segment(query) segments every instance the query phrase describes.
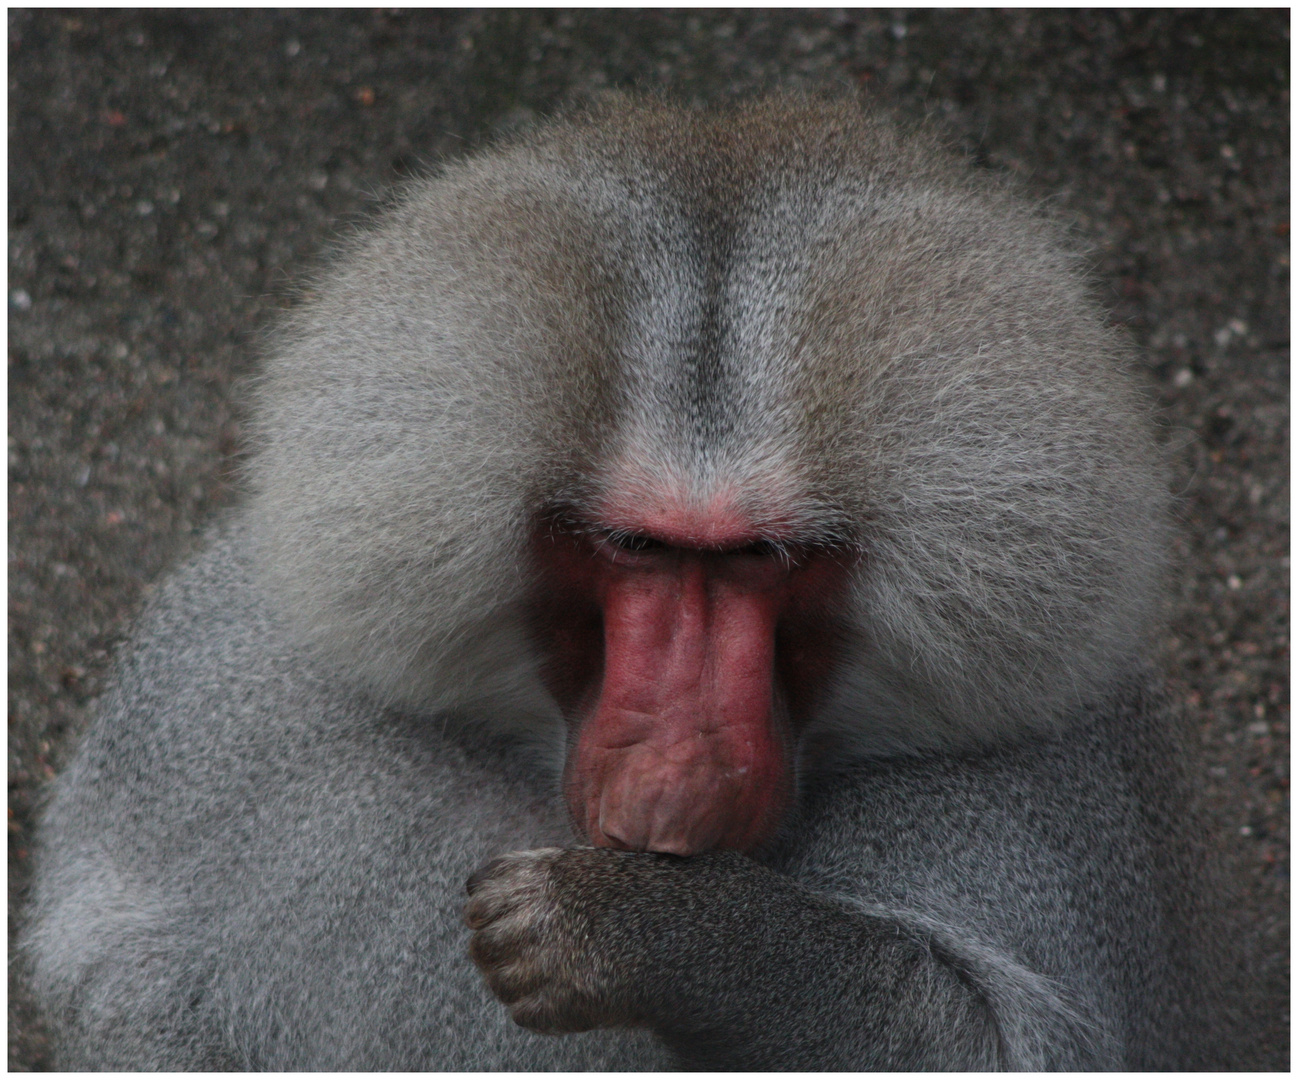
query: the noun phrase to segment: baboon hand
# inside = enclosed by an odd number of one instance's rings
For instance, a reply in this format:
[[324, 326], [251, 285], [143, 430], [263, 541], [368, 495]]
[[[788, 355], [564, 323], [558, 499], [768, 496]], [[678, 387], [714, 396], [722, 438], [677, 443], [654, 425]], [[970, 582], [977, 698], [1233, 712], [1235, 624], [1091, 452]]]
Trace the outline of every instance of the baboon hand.
[[539, 1033], [558, 1034], [634, 1022], [620, 996], [616, 980], [597, 946], [598, 896], [595, 904], [581, 903], [581, 885], [600, 862], [621, 853], [588, 849], [547, 848], [506, 854], [481, 867], [466, 883], [470, 898], [465, 910], [466, 923], [474, 932], [468, 950], [495, 995], [507, 1005], [515, 1022]]

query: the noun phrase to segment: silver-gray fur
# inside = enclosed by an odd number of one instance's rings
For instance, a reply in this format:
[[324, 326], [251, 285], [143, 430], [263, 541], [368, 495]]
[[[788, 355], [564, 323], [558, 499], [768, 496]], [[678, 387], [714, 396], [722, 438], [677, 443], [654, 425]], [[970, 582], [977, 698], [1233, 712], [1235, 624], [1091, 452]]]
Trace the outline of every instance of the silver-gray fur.
[[538, 504], [593, 498], [603, 462], [629, 456], [650, 476], [668, 475], [704, 495], [717, 483], [785, 488], [784, 507], [797, 524], [857, 543], [869, 554], [853, 588], [850, 624], [862, 640], [842, 674], [842, 694], [819, 721], [863, 753], [992, 741], [1025, 726], [1051, 728], [1102, 689], [1139, 648], [1158, 602], [1165, 494], [1140, 403], [1118, 373], [1125, 347], [1097, 313], [1051, 231], [1036, 216], [936, 151], [845, 105], [802, 113], [774, 101], [725, 118], [655, 106], [559, 128], [447, 168], [363, 241], [296, 322], [268, 368], [252, 519], [262, 541], [267, 586], [311, 644], [394, 704], [534, 718], [535, 725], [563, 730], [538, 683], [519, 630], [520, 554]]
[[[719, 114], [616, 101], [445, 168], [355, 243], [280, 337], [262, 383], [250, 506], [154, 602], [45, 818], [31, 949], [40, 993], [58, 1025], [62, 1065], [104, 1068], [619, 1068], [685, 1064], [764, 1068], [1191, 1068], [1211, 1054], [1193, 849], [1179, 837], [1182, 811], [1166, 712], [1141, 663], [1160, 597], [1165, 501], [1158, 458], [1124, 355], [1052, 227], [999, 186], [850, 104], [771, 99]], [[755, 858], [724, 853], [686, 859], [575, 848], [558, 793], [568, 723], [542, 683], [525, 616], [535, 587], [526, 553], [538, 516], [666, 480], [699, 501], [729, 490], [773, 531], [860, 552], [841, 615], [845, 649], [829, 696], [802, 734], [801, 800], [778, 843]], [[527, 849], [475, 878], [475, 904], [514, 927], [487, 942], [544, 970], [557, 1028], [579, 1014], [603, 1030], [554, 1038], [515, 1027], [467, 958], [463, 882], [493, 856]]]

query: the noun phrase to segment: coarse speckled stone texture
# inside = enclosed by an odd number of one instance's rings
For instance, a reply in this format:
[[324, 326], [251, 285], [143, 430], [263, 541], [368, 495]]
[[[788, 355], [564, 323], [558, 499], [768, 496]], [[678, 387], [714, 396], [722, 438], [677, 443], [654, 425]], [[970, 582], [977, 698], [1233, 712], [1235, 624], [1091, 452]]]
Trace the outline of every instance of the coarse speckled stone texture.
[[[1195, 764], [1255, 989], [1250, 1069], [1288, 1068], [1288, 35], [1288, 11], [1166, 12], [475, 12], [9, 12], [10, 934], [30, 880], [30, 836], [43, 783], [67, 761], [125, 630], [158, 576], [197, 547], [202, 527], [237, 498], [242, 379], [254, 371], [261, 335], [279, 307], [289, 307], [335, 239], [381, 204], [395, 181], [583, 93], [609, 86], [657, 88], [700, 102], [772, 86], [853, 84], [912, 118], [933, 117], [976, 162], [1010, 173], [1069, 220], [1090, 255], [1098, 292], [1139, 344], [1174, 459], [1181, 535], [1163, 661], [1203, 759]], [[51, 1051], [16, 966], [10, 966], [10, 1068], [47, 1068]]]

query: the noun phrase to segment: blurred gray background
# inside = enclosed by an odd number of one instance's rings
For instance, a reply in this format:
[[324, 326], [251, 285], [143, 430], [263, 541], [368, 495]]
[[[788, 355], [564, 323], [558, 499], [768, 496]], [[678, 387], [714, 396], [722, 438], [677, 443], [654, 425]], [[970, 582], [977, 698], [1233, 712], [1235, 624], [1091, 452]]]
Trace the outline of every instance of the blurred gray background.
[[[9, 11], [9, 932], [21, 921], [40, 793], [77, 744], [116, 648], [157, 577], [196, 548], [211, 517], [237, 500], [244, 377], [255, 370], [262, 334], [339, 237], [379, 206], [395, 183], [578, 96], [607, 87], [664, 89], [689, 101], [712, 101], [776, 86], [850, 85], [908, 116], [938, 124], [977, 164], [1009, 173], [1073, 224], [1102, 299], [1143, 349], [1148, 386], [1174, 457], [1181, 533], [1163, 660], [1198, 758], [1194, 766], [1244, 948], [1255, 1053], [1241, 1068], [1288, 1068], [1288, 549], [1289, 15], [1288, 11], [1162, 12], [509, 11], [140, 13]], [[52, 1050], [11, 955], [9, 1026], [10, 1068], [48, 1068]]]

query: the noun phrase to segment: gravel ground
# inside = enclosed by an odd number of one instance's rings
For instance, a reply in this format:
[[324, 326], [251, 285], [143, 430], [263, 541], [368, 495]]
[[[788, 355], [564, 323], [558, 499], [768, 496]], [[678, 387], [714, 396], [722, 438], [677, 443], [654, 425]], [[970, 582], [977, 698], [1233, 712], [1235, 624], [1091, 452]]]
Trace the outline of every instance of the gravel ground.
[[[579, 94], [607, 86], [662, 87], [694, 101], [775, 86], [847, 83], [915, 118], [932, 117], [979, 163], [1011, 174], [1074, 223], [1102, 297], [1139, 344], [1173, 458], [1181, 533], [1163, 660], [1184, 709], [1214, 847], [1220, 852], [1253, 992], [1241, 1068], [1288, 1068], [1288, 323], [1289, 237], [1288, 12], [700, 12], [137, 13], [9, 12], [9, 598], [9, 867], [11, 932], [22, 916], [34, 816], [43, 785], [66, 763], [127, 627], [160, 574], [195, 549], [212, 515], [237, 499], [242, 379], [254, 369], [262, 333], [335, 239], [380, 204], [393, 183]], [[52, 1049], [25, 992], [21, 968], [10, 965], [10, 1068], [48, 1068]]]

